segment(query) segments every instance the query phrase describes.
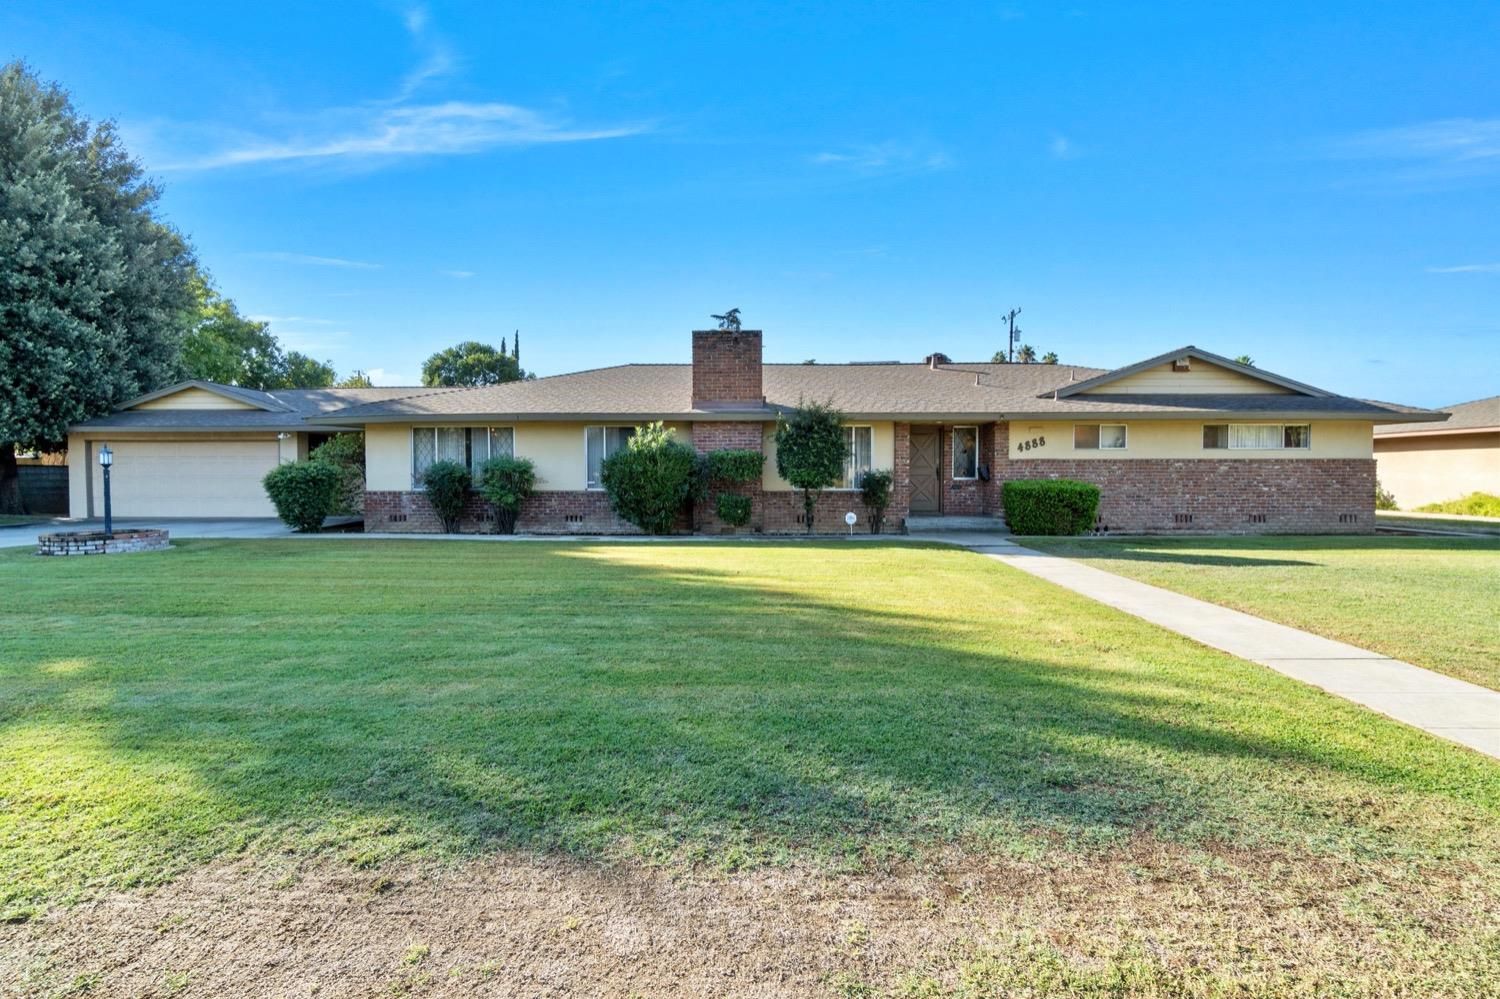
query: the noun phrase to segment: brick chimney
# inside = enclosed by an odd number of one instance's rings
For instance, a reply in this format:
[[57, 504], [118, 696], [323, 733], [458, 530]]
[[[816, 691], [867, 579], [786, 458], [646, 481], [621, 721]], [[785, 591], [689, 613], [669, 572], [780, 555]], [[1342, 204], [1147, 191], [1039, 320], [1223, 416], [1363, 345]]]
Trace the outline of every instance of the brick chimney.
[[762, 378], [762, 332], [758, 330], [695, 330], [692, 334], [692, 403], [695, 409], [743, 409], [764, 407], [765, 402]]

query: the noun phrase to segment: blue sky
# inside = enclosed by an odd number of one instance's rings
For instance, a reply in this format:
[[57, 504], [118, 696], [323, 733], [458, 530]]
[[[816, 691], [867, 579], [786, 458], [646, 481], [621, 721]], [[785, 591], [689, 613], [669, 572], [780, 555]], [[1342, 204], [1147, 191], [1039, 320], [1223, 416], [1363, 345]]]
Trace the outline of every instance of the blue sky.
[[1076, 363], [1112, 367], [1190, 342], [1346, 393], [1432, 406], [1500, 393], [1500, 5], [1472, 4], [758, 4], [41, 3], [13, 0], [0, 9], [0, 51], [67, 85], [87, 116], [116, 118], [131, 147], [165, 186], [164, 213], [188, 234], [221, 288], [291, 346], [394, 383], [413, 383], [426, 354], [459, 340], [522, 333], [523, 366], [544, 374], [630, 361], [686, 361], [689, 330], [731, 305], [765, 333], [768, 361], [914, 359], [938, 349], [958, 359], [985, 359], [1003, 343], [998, 317], [1018, 305], [1026, 340]]

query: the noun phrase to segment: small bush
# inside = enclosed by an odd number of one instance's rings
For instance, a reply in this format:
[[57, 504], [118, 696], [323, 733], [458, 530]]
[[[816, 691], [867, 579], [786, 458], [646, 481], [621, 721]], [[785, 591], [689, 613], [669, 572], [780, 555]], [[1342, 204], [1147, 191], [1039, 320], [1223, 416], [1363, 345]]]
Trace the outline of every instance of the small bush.
[[754, 481], [762, 476], [765, 457], [762, 452], [748, 449], [717, 449], [706, 454], [706, 473], [709, 480], [741, 484]]
[[1396, 500], [1392, 493], [1382, 487], [1377, 479], [1375, 494], [1375, 506], [1377, 510], [1395, 510], [1398, 508]]
[[340, 497], [332, 514], [341, 516], [355, 516], [362, 513], [365, 487], [365, 462], [364, 437], [361, 432], [338, 433], [310, 452], [312, 460], [329, 463], [339, 469], [341, 481]]
[[890, 470], [872, 470], [862, 474], [858, 480], [862, 498], [870, 512], [871, 534], [881, 534], [885, 512], [890, 502], [894, 478]]
[[304, 461], [279, 465], [264, 476], [263, 485], [277, 512], [279, 518], [290, 527], [301, 532], [317, 532], [339, 502], [342, 479], [339, 469], [331, 463], [316, 461]]
[[750, 496], [732, 493], [720, 493], [716, 498], [716, 512], [720, 520], [733, 527], [741, 527], [748, 523], [752, 515], [753, 502]]
[[1078, 535], [1092, 528], [1096, 520], [1101, 491], [1094, 485], [1073, 480], [1057, 479], [1053, 480], [1017, 480], [1004, 483], [1002, 493], [1006, 521], [1011, 533], [1026, 535]]
[[514, 534], [517, 515], [522, 504], [534, 491], [536, 477], [533, 463], [526, 459], [511, 457], [496, 457], [481, 465], [478, 490], [496, 510], [495, 533]]
[[429, 465], [423, 475], [423, 481], [429, 502], [440, 519], [445, 533], [457, 533], [472, 481], [471, 473], [464, 464], [452, 461], [439, 461]]
[[651, 534], [668, 534], [674, 529], [694, 486], [695, 472], [700, 465], [696, 452], [690, 447], [678, 441], [662, 423], [657, 422], [638, 429], [624, 450], [618, 451], [604, 460], [601, 473], [602, 482], [614, 510], [626, 520]]
[[1500, 495], [1478, 492], [1474, 492], [1458, 499], [1422, 505], [1416, 508], [1418, 512], [1441, 513], [1469, 516], [1500, 517]]

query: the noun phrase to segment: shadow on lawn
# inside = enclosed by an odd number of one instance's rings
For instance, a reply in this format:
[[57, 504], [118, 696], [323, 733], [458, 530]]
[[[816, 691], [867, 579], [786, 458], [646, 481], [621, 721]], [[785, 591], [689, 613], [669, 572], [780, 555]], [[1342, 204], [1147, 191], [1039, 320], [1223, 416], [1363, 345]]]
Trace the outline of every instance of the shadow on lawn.
[[[826, 857], [908, 852], [925, 842], [965, 840], [1018, 849], [1038, 833], [1101, 843], [1145, 831], [1171, 838], [1241, 842], [1338, 835], [1339, 816], [1285, 815], [1280, 781], [1292, 773], [1301, 795], [1325, 780], [1414, 789], [1455, 752], [1390, 726], [1381, 732], [1405, 752], [1378, 754], [1349, 733], [1377, 723], [1344, 706], [965, 553], [916, 554], [912, 571], [825, 588], [821, 597], [761, 558], [768, 544], [707, 546], [654, 565], [652, 546], [477, 546], [457, 557], [444, 547], [259, 542], [235, 553], [236, 576], [223, 577], [222, 544], [194, 543], [165, 558], [139, 557], [131, 594], [90, 609], [107, 627], [81, 630], [34, 606], [41, 629], [26, 668], [0, 677], [18, 695], [0, 713], [0, 740], [36, 724], [81, 725], [137, 773], [188, 767], [239, 823], [342, 846], [369, 859], [416, 846], [461, 850], [506, 844], [596, 856], [621, 850], [732, 865], [794, 852]], [[847, 573], [870, 571], [880, 546], [825, 545]], [[167, 832], [173, 804], [167, 787], [138, 806], [160, 809]], [[903, 598], [936, 584], [943, 598], [914, 611]], [[41, 599], [67, 600], [73, 587], [64, 584]], [[192, 589], [200, 574], [224, 592]], [[37, 669], [66, 658], [69, 670]]]
[[1327, 564], [1316, 559], [1318, 555], [1344, 553], [1359, 554], [1500, 551], [1500, 539], [1413, 537], [1379, 535], [1322, 536], [1272, 535], [1251, 537], [1154, 537], [1078, 539], [1052, 538], [1027, 539], [1026, 543], [1043, 550], [1081, 560], [1100, 559], [1210, 567], [1272, 568], [1277, 567], [1312, 567]]

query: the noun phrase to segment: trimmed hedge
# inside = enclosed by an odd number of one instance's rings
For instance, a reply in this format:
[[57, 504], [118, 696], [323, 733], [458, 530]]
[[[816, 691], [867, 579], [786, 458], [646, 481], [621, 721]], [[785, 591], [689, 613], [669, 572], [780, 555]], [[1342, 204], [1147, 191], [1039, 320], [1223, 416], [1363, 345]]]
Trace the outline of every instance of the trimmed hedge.
[[881, 534], [886, 509], [890, 502], [894, 481], [893, 473], [889, 470], [873, 470], [862, 473], [858, 483], [863, 501], [869, 509], [871, 534]]
[[672, 432], [659, 421], [637, 429], [625, 448], [608, 456], [602, 463], [601, 479], [613, 509], [626, 520], [650, 534], [667, 534], [673, 531], [693, 490], [694, 473], [699, 464], [697, 453], [690, 447], [676, 440]]
[[332, 512], [336, 515], [357, 516], [362, 514], [365, 488], [365, 465], [364, 434], [357, 432], [337, 433], [310, 453], [310, 459], [331, 464], [340, 470], [341, 478], [340, 498]]
[[706, 477], [712, 481], [721, 481], [735, 483], [745, 483], [755, 481], [761, 477], [765, 458], [763, 452], [747, 449], [717, 449], [706, 454]]
[[533, 463], [527, 459], [508, 456], [501, 456], [487, 460], [480, 468], [478, 490], [496, 510], [495, 533], [514, 534], [518, 512], [522, 504], [534, 491], [536, 477]]
[[281, 520], [298, 532], [313, 532], [320, 529], [325, 519], [332, 514], [341, 498], [343, 479], [340, 469], [332, 463], [321, 461], [304, 461], [279, 465], [263, 477], [263, 485]]
[[750, 496], [732, 493], [720, 493], [716, 498], [716, 512], [720, 520], [733, 527], [741, 527], [748, 523], [752, 515], [753, 501]]
[[473, 484], [473, 477], [466, 465], [453, 461], [438, 461], [428, 466], [423, 475], [423, 482], [429, 502], [442, 522], [445, 533], [458, 533], [469, 490]]
[[1100, 490], [1092, 484], [1067, 479], [1010, 480], [1003, 484], [1002, 495], [1006, 521], [1011, 533], [1026, 535], [1079, 535], [1089, 530], [1095, 525], [1100, 499]]

